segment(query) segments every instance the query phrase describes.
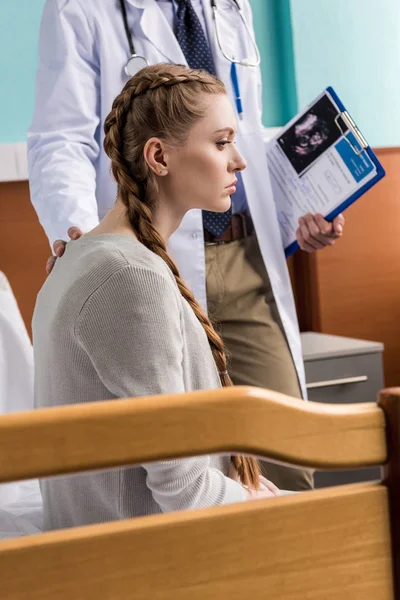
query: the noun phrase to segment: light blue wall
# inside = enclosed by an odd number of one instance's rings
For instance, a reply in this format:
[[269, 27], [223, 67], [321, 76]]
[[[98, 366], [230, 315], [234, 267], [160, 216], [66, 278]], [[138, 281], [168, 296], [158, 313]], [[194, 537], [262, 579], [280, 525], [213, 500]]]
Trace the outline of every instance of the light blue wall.
[[261, 65], [263, 84], [263, 121], [265, 126], [279, 126], [288, 121], [297, 111], [297, 105], [296, 90], [294, 78], [294, 68], [291, 25], [290, 18], [290, 0], [249, 0], [253, 10], [255, 33], [261, 56]]
[[371, 145], [376, 146], [400, 146], [400, 0], [291, 0], [291, 7], [295, 64], [295, 76], [299, 106], [307, 105], [327, 84], [333, 86]]
[[24, 141], [26, 137], [26, 131], [30, 121], [33, 109], [34, 89], [34, 82], [37, 59], [37, 47], [40, 19], [45, 0], [0, 0], [0, 143], [10, 143]]
[[[263, 121], [266, 126], [279, 126], [288, 120], [327, 85], [334, 86], [372, 145], [377, 146], [400, 145], [400, 112], [396, 105], [400, 92], [400, 0], [250, 0], [253, 9], [255, 30], [262, 57], [263, 91]], [[34, 80], [37, 58], [37, 44], [41, 14], [45, 0], [0, 0], [0, 144], [24, 141], [33, 110]]]
[[[34, 94], [34, 82], [37, 59], [37, 46], [40, 20], [45, 0], [0, 0], [0, 144], [24, 141], [32, 115]], [[265, 125], [270, 126], [279, 125], [289, 119], [295, 111], [293, 100], [295, 96], [295, 89], [293, 85], [293, 56], [291, 48], [291, 37], [289, 13], [289, 0], [251, 0], [254, 13], [256, 33], [262, 56], [263, 86], [263, 120]]]
[[[25, 140], [27, 128], [30, 122], [33, 109], [34, 93], [34, 79], [37, 61], [37, 48], [40, 20], [45, 0], [0, 0], [0, 143], [11, 143]], [[291, 47], [291, 37], [289, 13], [289, 0], [251, 0], [254, 13], [256, 33], [262, 56], [263, 86], [263, 120], [265, 125], [272, 126], [279, 125], [289, 119], [295, 111], [293, 100], [295, 96], [295, 89], [293, 85], [293, 57]]]

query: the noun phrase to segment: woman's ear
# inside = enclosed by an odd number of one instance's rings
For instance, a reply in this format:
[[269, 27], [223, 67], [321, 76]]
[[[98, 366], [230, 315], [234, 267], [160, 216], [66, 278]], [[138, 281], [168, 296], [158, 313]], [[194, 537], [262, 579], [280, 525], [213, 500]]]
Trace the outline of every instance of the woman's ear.
[[149, 167], [155, 174], [159, 176], [163, 176], [168, 173], [168, 169], [166, 153], [166, 149], [164, 143], [158, 138], [150, 138], [146, 143], [144, 149], [144, 158]]

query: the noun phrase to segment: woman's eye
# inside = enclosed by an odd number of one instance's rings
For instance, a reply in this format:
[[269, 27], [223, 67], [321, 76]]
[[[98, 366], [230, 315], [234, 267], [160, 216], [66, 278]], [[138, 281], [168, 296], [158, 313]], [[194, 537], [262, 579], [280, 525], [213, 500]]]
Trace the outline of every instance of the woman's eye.
[[229, 144], [232, 142], [228, 140], [224, 140], [222, 141], [217, 142], [217, 146], [218, 146], [222, 148], [227, 144]]

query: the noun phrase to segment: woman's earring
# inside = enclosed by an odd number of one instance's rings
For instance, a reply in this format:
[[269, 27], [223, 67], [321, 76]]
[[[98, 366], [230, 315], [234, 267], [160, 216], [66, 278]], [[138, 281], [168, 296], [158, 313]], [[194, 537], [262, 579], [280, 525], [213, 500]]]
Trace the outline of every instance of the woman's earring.
[[160, 175], [163, 175], [168, 172], [167, 171], [166, 169], [161, 169], [159, 172]]

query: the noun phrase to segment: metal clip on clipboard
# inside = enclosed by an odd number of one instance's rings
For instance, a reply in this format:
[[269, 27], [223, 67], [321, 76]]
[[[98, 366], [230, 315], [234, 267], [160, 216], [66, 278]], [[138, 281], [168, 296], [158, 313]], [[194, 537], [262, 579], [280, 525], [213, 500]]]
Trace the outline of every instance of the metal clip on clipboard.
[[[344, 111], [335, 116], [335, 122], [341, 133], [343, 137], [346, 141], [351, 147], [354, 153], [358, 156], [362, 154], [368, 147], [368, 143], [367, 142], [359, 130], [347, 111]], [[348, 132], [351, 131], [361, 147], [360, 150], [348, 137]], [[347, 131], [344, 131], [340, 123], [341, 118], [347, 127]]]

